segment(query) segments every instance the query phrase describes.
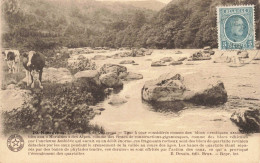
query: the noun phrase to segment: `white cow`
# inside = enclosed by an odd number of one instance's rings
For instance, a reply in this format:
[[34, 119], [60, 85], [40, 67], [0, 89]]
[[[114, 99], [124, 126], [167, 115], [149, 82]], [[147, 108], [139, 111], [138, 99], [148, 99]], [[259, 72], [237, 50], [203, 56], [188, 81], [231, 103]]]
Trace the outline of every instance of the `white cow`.
[[4, 51], [5, 59], [7, 62], [8, 67], [9, 69], [9, 73], [19, 72], [20, 70], [20, 52], [17, 50], [6, 50]]

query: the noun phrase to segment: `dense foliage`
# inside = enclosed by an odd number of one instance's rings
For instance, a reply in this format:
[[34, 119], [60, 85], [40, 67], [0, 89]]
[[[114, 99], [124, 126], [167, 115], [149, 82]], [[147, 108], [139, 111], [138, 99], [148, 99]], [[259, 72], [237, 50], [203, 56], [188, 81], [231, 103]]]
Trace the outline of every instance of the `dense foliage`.
[[[72, 0], [64, 1], [40, 0], [10, 0], [4, 2], [2, 7], [3, 25], [3, 43], [4, 47], [13, 47], [21, 49], [28, 49], [41, 50], [53, 48], [61, 45], [69, 47], [96, 46], [100, 44], [97, 38], [102, 38], [104, 33], [105, 29], [110, 28], [114, 22], [122, 21], [127, 25], [136, 11], [142, 10], [126, 4], [116, 3], [105, 3], [92, 0], [88, 0], [76, 1]], [[151, 10], [144, 10], [145, 15], [151, 17], [155, 12]]]
[[77, 59], [77, 61], [73, 63], [68, 65], [68, 67], [72, 74], [75, 74], [80, 71], [89, 70], [96, 70], [97, 68], [96, 64], [89, 59], [83, 56], [79, 56]]
[[54, 48], [58, 46], [75, 47], [83, 47], [87, 46], [96, 47], [135, 47], [170, 48], [199, 48], [208, 45], [213, 47], [217, 47], [217, 34], [216, 11], [216, 6], [225, 5], [255, 4], [256, 28], [257, 39], [260, 40], [260, 20], [259, 22], [260, 9], [259, 0], [179, 0], [181, 1], [174, 0], [158, 12], [145, 9], [136, 8], [130, 5], [118, 3], [103, 3], [92, 0], [87, 0], [79, 2], [70, 1], [59, 3], [59, 1], [37, 0], [9, 0], [4, 3], [2, 11], [5, 19], [3, 42], [5, 47], [16, 47], [30, 49], [41, 50]]
[[95, 115], [94, 110], [87, 105], [93, 105], [104, 98], [104, 90], [98, 86], [93, 83], [84, 81], [84, 83], [77, 82], [68, 84], [50, 84], [44, 83], [44, 91], [37, 91], [37, 90], [33, 92], [33, 98], [28, 102], [24, 103], [22, 107], [13, 110], [2, 114], [3, 118], [4, 133], [17, 132], [29, 133], [42, 131], [46, 132], [69, 133], [67, 132], [76, 133], [104, 133], [103, 129], [97, 126], [90, 125], [89, 122]]

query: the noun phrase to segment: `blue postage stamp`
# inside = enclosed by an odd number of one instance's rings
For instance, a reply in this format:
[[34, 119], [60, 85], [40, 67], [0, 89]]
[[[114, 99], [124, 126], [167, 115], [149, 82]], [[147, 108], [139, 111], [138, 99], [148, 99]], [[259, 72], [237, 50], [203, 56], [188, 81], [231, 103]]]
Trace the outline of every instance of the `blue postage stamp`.
[[246, 49], [254, 49], [255, 45], [255, 32], [254, 11], [254, 6], [252, 5], [248, 5], [244, 6], [232, 6], [218, 7], [217, 10], [217, 15], [218, 21], [217, 19], [218, 29], [218, 45], [220, 50], [225, 50]]

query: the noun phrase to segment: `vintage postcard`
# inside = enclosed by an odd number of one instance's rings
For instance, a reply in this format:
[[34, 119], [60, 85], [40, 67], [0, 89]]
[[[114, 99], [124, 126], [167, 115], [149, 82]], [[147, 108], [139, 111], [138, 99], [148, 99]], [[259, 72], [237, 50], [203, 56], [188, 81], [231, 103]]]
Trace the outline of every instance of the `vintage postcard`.
[[260, 29], [260, 5], [259, 0], [129, 0], [1, 0], [1, 30], [0, 119], [0, 163], [20, 162], [24, 163], [47, 162], [93, 162], [98, 163], [145, 162], [158, 163], [162, 162], [203, 163], [259, 163], [260, 159]]

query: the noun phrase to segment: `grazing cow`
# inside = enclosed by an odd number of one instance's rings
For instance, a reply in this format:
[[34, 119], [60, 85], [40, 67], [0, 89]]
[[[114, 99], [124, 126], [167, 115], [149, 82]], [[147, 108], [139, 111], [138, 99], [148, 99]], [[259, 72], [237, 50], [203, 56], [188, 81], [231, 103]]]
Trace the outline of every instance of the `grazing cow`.
[[42, 85], [41, 85], [43, 69], [45, 65], [45, 60], [44, 56], [40, 53], [34, 51], [30, 51], [30, 52], [24, 54], [23, 63], [24, 68], [26, 69], [26, 73], [27, 85], [28, 87], [30, 84], [30, 80], [31, 78], [31, 88], [34, 88], [34, 75], [33, 75], [35, 71], [39, 73], [38, 79], [39, 81], [39, 85], [41, 89], [43, 89]]
[[20, 62], [20, 54], [18, 50], [5, 50], [3, 53], [5, 57], [5, 59], [7, 62], [8, 67], [9, 71], [9, 73], [19, 72]]

